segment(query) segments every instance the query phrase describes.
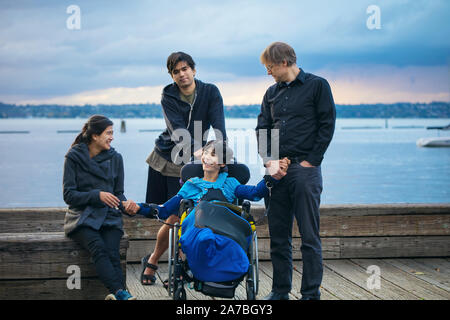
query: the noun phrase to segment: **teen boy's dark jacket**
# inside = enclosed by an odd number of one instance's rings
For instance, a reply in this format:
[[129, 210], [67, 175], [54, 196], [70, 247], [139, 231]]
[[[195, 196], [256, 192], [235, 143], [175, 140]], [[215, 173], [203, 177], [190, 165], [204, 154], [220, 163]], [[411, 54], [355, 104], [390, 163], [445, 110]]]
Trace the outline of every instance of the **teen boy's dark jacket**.
[[[211, 126], [221, 132], [224, 140], [226, 139], [225, 123], [222, 97], [218, 89], [215, 85], [203, 82], [199, 80], [195, 79], [197, 95], [191, 113], [191, 107], [188, 103], [181, 100], [180, 95], [180, 91], [175, 82], [167, 86], [163, 90], [161, 103], [167, 128], [155, 141], [156, 151], [166, 160], [171, 161], [171, 154], [175, 144], [171, 137], [173, 132], [178, 129], [188, 129], [191, 139], [191, 156], [194, 151], [194, 137], [202, 140], [202, 146], [198, 145], [196, 149], [204, 146], [203, 135]], [[201, 121], [201, 137], [194, 136], [194, 121]]]
[[115, 195], [122, 201], [126, 201], [124, 194], [124, 172], [122, 156], [112, 148], [101, 152], [96, 156], [90, 159], [88, 146], [84, 143], [80, 143], [71, 148], [68, 152], [65, 157], [63, 180], [63, 196], [64, 200], [69, 206], [65, 219], [64, 229], [67, 235], [81, 225], [91, 227], [98, 231], [101, 226], [115, 227], [122, 230], [123, 223], [120, 211], [111, 208], [101, 201], [99, 195], [101, 191], [109, 192]]

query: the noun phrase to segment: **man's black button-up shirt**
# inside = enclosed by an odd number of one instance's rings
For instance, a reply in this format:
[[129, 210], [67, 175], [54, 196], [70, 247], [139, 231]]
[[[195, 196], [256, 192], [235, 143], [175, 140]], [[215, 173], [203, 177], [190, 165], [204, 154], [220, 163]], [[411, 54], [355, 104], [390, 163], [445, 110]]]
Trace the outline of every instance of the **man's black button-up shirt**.
[[[277, 83], [271, 86], [266, 92], [263, 99], [256, 129], [258, 140], [259, 152], [265, 163], [273, 158], [295, 157], [300, 161], [306, 160], [316, 167], [321, 164], [325, 152], [330, 143], [335, 129], [336, 111], [330, 87], [326, 80], [310, 73], [306, 73], [301, 69], [295, 80], [288, 84], [284, 83]], [[279, 136], [279, 157], [271, 149], [271, 133]], [[267, 129], [267, 149], [261, 145], [261, 134], [260, 129]], [[276, 128], [280, 131], [270, 131]]]

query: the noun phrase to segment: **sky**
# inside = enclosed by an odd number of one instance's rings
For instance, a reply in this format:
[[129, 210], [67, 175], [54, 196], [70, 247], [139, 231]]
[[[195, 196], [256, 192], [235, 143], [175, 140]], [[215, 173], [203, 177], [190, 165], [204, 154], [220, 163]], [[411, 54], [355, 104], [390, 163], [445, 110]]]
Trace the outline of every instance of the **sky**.
[[279, 1], [211, 0], [158, 1], [130, 0], [125, 1], [87, 0], [0, 0], [0, 102], [20, 104], [52, 103], [69, 105], [145, 103], [159, 103], [163, 86], [173, 82], [166, 68], [166, 58], [174, 51], [188, 52], [196, 62], [196, 78], [216, 84], [221, 91], [225, 105], [260, 104], [265, 91], [274, 82], [259, 59], [261, 52], [273, 41], [282, 41], [291, 45], [297, 53], [297, 65], [304, 70], [327, 79], [331, 86], [335, 102], [343, 104], [450, 101], [450, 0], [370, 0], [314, 1], [292, 0]]

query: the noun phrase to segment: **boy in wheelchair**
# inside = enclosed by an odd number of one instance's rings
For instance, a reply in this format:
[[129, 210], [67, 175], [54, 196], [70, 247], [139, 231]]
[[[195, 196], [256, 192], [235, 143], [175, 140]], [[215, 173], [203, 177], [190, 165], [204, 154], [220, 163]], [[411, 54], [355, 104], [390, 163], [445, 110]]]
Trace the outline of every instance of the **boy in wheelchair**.
[[[230, 210], [236, 214], [240, 213], [237, 206], [229, 205], [237, 202], [238, 199], [245, 199], [256, 202], [269, 193], [266, 183], [275, 184], [278, 180], [269, 176], [262, 180], [255, 186], [245, 185], [249, 178], [230, 177], [225, 163], [230, 163], [233, 157], [232, 151], [224, 141], [208, 141], [203, 149], [201, 159], [203, 177], [197, 176], [186, 181], [176, 196], [170, 199], [162, 205], [140, 203], [137, 213], [150, 218], [165, 219], [171, 215], [177, 215], [183, 199], [192, 200], [193, 207], [181, 222], [181, 235], [179, 242], [184, 253], [190, 269], [196, 279], [203, 281], [223, 282], [235, 280], [247, 272], [249, 267], [249, 260], [247, 256], [247, 248], [251, 238], [245, 230], [230, 230], [230, 224], [233, 228], [242, 229], [242, 222], [226, 223], [226, 219], [243, 219], [225, 211]], [[286, 172], [289, 160], [280, 161], [280, 168]], [[219, 159], [220, 152], [223, 156]]]

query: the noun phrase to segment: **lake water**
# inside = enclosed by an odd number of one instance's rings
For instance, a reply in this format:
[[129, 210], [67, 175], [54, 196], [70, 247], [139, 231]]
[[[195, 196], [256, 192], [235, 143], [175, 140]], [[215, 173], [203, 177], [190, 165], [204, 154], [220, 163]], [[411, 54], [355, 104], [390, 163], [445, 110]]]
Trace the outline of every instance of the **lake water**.
[[[391, 119], [387, 122], [383, 119], [338, 119], [334, 137], [322, 164], [324, 187], [322, 198], [323, 204], [367, 203], [450, 203], [450, 148], [421, 148], [416, 146], [416, 141], [421, 137], [448, 136], [450, 132], [438, 132], [434, 130], [426, 130], [426, 126], [442, 126], [450, 123], [450, 119]], [[62, 130], [73, 131], [80, 130], [86, 119], [0, 119], [0, 182], [0, 207], [42, 207], [65, 206], [62, 196], [62, 173], [64, 156], [77, 133], [57, 133]], [[123, 155], [125, 167], [125, 191], [128, 198], [139, 202], [144, 200], [146, 188], [148, 167], [145, 160], [153, 148], [155, 139], [165, 126], [163, 119], [126, 119], [127, 133], [120, 133], [120, 119], [113, 119], [115, 131], [113, 147]], [[238, 160], [248, 164], [252, 176], [249, 183], [254, 184], [260, 180], [263, 173], [261, 164], [258, 156], [254, 131], [257, 119], [226, 119], [228, 134]], [[29, 133], [5, 133], [5, 131], [25, 131]]]

